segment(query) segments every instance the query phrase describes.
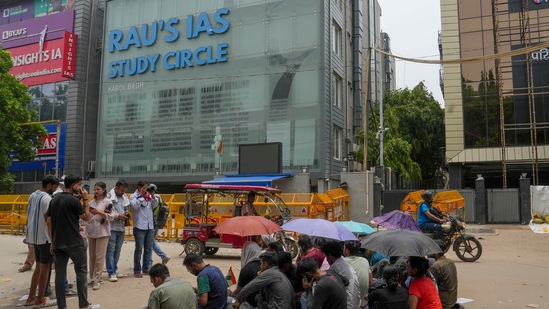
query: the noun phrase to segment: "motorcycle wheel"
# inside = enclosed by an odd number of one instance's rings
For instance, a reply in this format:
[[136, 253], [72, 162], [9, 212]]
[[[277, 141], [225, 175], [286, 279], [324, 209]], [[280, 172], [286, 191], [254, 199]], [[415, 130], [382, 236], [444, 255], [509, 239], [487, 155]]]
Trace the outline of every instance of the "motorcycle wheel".
[[453, 248], [458, 258], [465, 262], [473, 262], [479, 259], [482, 254], [482, 248], [481, 244], [477, 239], [473, 237], [465, 239], [458, 237], [455, 241]]
[[295, 241], [288, 239], [286, 239], [284, 244], [285, 246], [286, 251], [290, 253], [291, 254], [291, 258], [294, 259], [297, 257], [298, 253], [298, 247]]

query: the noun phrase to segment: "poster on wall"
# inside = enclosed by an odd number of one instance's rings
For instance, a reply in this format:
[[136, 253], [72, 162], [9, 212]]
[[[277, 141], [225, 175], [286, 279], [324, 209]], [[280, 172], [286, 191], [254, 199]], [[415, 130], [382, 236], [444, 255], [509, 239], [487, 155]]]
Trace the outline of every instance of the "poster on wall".
[[0, 44], [3, 48], [8, 49], [21, 46], [63, 38], [65, 31], [73, 32], [74, 18], [74, 11], [70, 11], [51, 16], [20, 22], [12, 23], [0, 26]]
[[[45, 169], [50, 170], [55, 169], [56, 159], [58, 154], [59, 167], [58, 165], [59, 170], [64, 168], [65, 149], [66, 123], [60, 123], [60, 137], [57, 136], [57, 124], [45, 124], [44, 126], [48, 133], [43, 140], [44, 144], [42, 148], [37, 150], [37, 154], [33, 161], [29, 162], [19, 162], [15, 160], [12, 164], [9, 171], [12, 172], [20, 171], [43, 170]], [[59, 147], [59, 151], [57, 154], [57, 147]]]
[[1, 6], [0, 25], [19, 22], [25, 20], [32, 19], [34, 16], [34, 0], [21, 0], [19, 1], [10, 1], [7, 3], [3, 3]]
[[34, 17], [38, 17], [55, 14], [66, 11], [74, 10], [75, 0], [34, 0]]

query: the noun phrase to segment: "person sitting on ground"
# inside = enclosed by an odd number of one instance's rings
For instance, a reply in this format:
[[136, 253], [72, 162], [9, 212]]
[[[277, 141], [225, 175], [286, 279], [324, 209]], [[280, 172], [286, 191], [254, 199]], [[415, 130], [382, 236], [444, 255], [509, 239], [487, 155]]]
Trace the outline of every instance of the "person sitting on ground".
[[[241, 263], [243, 266], [241, 270], [238, 278], [236, 290], [232, 291], [228, 288], [228, 295], [232, 297], [236, 297], [245, 286], [255, 278], [260, 270], [260, 262], [259, 257], [261, 253], [261, 250], [259, 246], [256, 242], [248, 241], [244, 246], [242, 250]], [[241, 308], [249, 308], [248, 306], [255, 308], [257, 305], [255, 298], [258, 293], [259, 292], [250, 294], [242, 305]]]
[[191, 308], [197, 308], [197, 301], [193, 290], [191, 284], [178, 278], [171, 278], [169, 270], [166, 265], [158, 263], [152, 266], [149, 271], [150, 280], [155, 289], [150, 293], [146, 309], [168, 309]]
[[[347, 295], [344, 284], [340, 276], [331, 270], [325, 271], [321, 270], [314, 259], [310, 258], [305, 258], [299, 265], [297, 271], [298, 275], [302, 277], [302, 285], [306, 292], [306, 309], [347, 309]], [[313, 291], [313, 283], [317, 283], [314, 287], [314, 294]]]
[[361, 309], [366, 305], [366, 301], [364, 300], [364, 296], [368, 294], [371, 281], [373, 284], [369, 263], [367, 259], [361, 256], [360, 248], [361, 244], [357, 241], [349, 240], [351, 241], [345, 241], [344, 248], [343, 252], [345, 257], [344, 259], [355, 271], [358, 279], [359, 285], [359, 295], [361, 299], [360, 304]]
[[203, 309], [220, 309], [225, 308], [228, 299], [227, 296], [227, 284], [224, 276], [218, 267], [205, 264], [201, 256], [195, 253], [189, 253], [184, 259], [183, 264], [189, 272], [196, 276], [197, 276], [197, 287], [193, 287], [193, 289], [197, 295], [198, 308]]
[[308, 258], [312, 258], [316, 260], [318, 268], [322, 268], [321, 267], [325, 258], [325, 254], [318, 248], [314, 247], [311, 238], [307, 235], [300, 235], [298, 241], [298, 245], [300, 249], [300, 254], [296, 262], [299, 267], [301, 260]]
[[250, 294], [261, 291], [260, 295], [265, 295], [265, 298], [257, 296], [257, 309], [294, 309], [293, 287], [287, 277], [282, 273], [278, 267], [276, 254], [272, 252], [265, 252], [259, 256], [261, 270], [257, 277], [244, 287], [236, 297], [233, 308], [239, 308], [241, 304], [245, 301]]
[[456, 304], [457, 300], [458, 280], [456, 264], [451, 260], [445, 257], [444, 252], [445, 246], [444, 242], [437, 240], [437, 243], [443, 252], [432, 255], [435, 260], [429, 271], [436, 281], [438, 287], [438, 291], [443, 308], [444, 309], [451, 309]]
[[330, 265], [329, 269], [334, 271], [347, 280], [349, 284], [345, 286], [347, 294], [347, 308], [352, 309], [359, 308], [361, 299], [363, 296], [360, 295], [360, 288], [357, 276], [355, 271], [350, 264], [345, 261], [342, 256], [343, 252], [342, 246], [339, 242], [331, 241], [323, 245], [321, 250], [326, 256], [327, 260]]
[[410, 283], [409, 290], [409, 297], [408, 299], [409, 309], [443, 308], [442, 307], [436, 286], [432, 279], [428, 277], [427, 273], [429, 268], [427, 258], [411, 256], [408, 257], [407, 266], [408, 275], [413, 277], [415, 279]]
[[294, 293], [294, 299], [296, 302], [296, 307], [301, 309], [301, 305], [299, 304], [299, 300], [304, 290], [301, 279], [301, 277], [297, 275], [297, 271], [296, 267], [292, 262], [291, 254], [288, 252], [279, 252], [277, 255], [278, 262], [278, 266], [281, 271], [289, 280], [292, 285]]
[[393, 265], [387, 265], [383, 270], [383, 274], [382, 276], [385, 283], [384, 285], [371, 291], [365, 298], [368, 304], [368, 309], [408, 309], [408, 293], [407, 289], [400, 286], [399, 283], [399, 271], [397, 267]]
[[268, 244], [266, 250], [268, 252], [273, 252], [276, 254], [281, 252], [285, 252], [284, 251], [283, 245], [279, 242], [275, 241]]

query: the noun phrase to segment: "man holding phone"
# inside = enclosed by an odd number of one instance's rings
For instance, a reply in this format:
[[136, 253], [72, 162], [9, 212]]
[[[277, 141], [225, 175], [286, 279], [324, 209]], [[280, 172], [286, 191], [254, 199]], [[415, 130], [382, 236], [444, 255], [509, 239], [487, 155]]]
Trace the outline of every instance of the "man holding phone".
[[82, 188], [82, 179], [79, 175], [69, 174], [64, 177], [65, 188], [64, 192], [54, 195], [46, 214], [46, 218], [55, 257], [55, 285], [58, 307], [63, 308], [67, 308], [65, 293], [65, 281], [67, 270], [67, 266], [69, 258], [73, 261], [76, 275], [77, 291], [79, 302], [79, 308], [96, 308], [88, 302], [87, 293], [87, 252], [86, 244], [80, 233], [80, 229], [79, 220], [88, 221], [91, 215], [90, 214], [88, 200], [88, 192]]
[[[153, 209], [158, 206], [158, 199], [155, 195], [155, 192], [149, 191], [149, 184], [145, 181], [139, 181], [137, 189], [130, 197], [130, 206], [132, 210], [133, 222], [134, 226], [133, 233], [135, 240], [134, 263], [134, 277], [139, 278], [143, 278], [143, 273], [147, 274], [149, 269], [152, 265], [152, 250], [154, 239], [154, 218]], [[141, 257], [143, 255], [142, 265], [141, 263]]]
[[[315, 260], [311, 258], [305, 258], [300, 264], [297, 270], [298, 274], [302, 276], [302, 283], [307, 295], [307, 308], [312, 309], [347, 309], [347, 295], [344, 284], [340, 276], [331, 270], [323, 271], [319, 269]], [[314, 288], [314, 294], [313, 291], [313, 283], [317, 283]]]

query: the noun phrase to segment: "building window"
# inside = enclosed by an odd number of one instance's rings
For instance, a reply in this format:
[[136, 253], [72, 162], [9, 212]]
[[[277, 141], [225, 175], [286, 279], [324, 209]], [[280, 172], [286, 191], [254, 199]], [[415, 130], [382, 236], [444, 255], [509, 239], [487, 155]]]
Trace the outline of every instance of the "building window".
[[333, 74], [333, 78], [332, 83], [333, 83], [332, 96], [332, 104], [339, 108], [342, 108], [343, 87], [343, 83], [342, 79], [338, 74], [334, 72]]
[[342, 31], [341, 27], [334, 22], [332, 24], [332, 51], [337, 55], [341, 57], [342, 55]]
[[337, 160], [341, 160], [342, 156], [342, 129], [336, 126], [334, 126], [333, 131], [333, 140], [332, 138], [333, 144], [333, 158]]

